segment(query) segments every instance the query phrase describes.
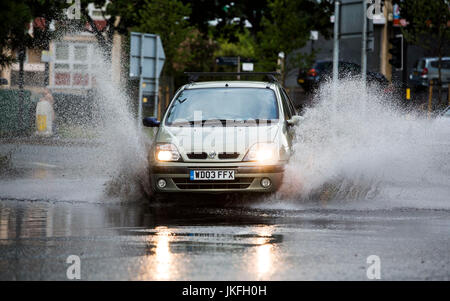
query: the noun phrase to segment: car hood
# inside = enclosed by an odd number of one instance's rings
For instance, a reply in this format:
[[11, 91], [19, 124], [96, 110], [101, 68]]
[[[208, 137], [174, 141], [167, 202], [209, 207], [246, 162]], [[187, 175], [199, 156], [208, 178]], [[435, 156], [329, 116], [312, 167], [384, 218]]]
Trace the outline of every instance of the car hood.
[[[185, 161], [190, 161], [186, 154], [190, 153], [200, 153], [205, 152], [206, 154], [215, 153], [237, 153], [240, 155], [233, 159], [242, 160], [249, 148], [256, 143], [275, 142], [279, 131], [280, 124], [257, 126], [209, 127], [162, 127], [158, 134], [156, 143], [165, 143], [163, 142], [173, 143], [177, 148]], [[213, 160], [211, 157], [207, 160]]]

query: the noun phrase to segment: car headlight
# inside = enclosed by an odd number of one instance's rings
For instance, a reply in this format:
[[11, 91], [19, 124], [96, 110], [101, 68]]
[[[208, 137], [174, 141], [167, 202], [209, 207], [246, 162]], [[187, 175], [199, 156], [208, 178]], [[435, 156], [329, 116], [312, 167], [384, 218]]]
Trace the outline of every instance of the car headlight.
[[181, 157], [181, 156], [175, 145], [174, 145], [170, 143], [164, 143], [160, 144], [157, 144], [155, 150], [155, 157], [157, 161], [161, 161], [165, 162], [170, 161], [179, 161]]
[[255, 143], [249, 150], [243, 160], [244, 161], [254, 161], [264, 163], [277, 161], [279, 153], [276, 144], [272, 143]]

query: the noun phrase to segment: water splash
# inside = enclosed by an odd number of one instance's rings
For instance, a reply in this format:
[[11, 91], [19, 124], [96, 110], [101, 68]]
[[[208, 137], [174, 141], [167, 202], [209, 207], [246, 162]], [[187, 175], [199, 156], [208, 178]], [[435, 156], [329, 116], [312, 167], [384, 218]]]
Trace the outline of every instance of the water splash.
[[[392, 95], [388, 95], [375, 87], [368, 88], [367, 95], [360, 80], [346, 79], [337, 85], [334, 98], [332, 83], [323, 84], [314, 97], [315, 101], [314, 105], [305, 111], [303, 122], [297, 127], [293, 155], [288, 166], [284, 182], [276, 199], [283, 202], [287, 200], [318, 201], [341, 201], [374, 199], [386, 206], [417, 206], [424, 207], [433, 206], [430, 199], [439, 206], [450, 207], [450, 167], [448, 162], [450, 147], [448, 140], [450, 127], [412, 112], [406, 112], [393, 104]], [[433, 193], [424, 199], [424, 191]]]
[[96, 126], [95, 130], [100, 140], [100, 148], [102, 155], [102, 163], [108, 166], [107, 170], [110, 178], [105, 184], [105, 192], [107, 196], [128, 200], [134, 200], [142, 198], [149, 193], [148, 178], [147, 146], [150, 142], [146, 135], [142, 132], [141, 128], [137, 125], [137, 121], [131, 110], [131, 102], [125, 90], [111, 79], [111, 63], [105, 59], [101, 51], [97, 49], [91, 59], [95, 62], [97, 67], [94, 73], [96, 84], [94, 90], [94, 97], [98, 107], [96, 115]]

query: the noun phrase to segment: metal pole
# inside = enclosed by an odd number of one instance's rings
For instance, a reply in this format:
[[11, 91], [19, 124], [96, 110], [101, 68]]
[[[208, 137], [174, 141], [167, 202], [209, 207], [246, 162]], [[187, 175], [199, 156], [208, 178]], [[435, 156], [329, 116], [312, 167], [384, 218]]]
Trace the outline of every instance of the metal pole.
[[408, 69], [407, 65], [408, 61], [407, 59], [408, 57], [407, 52], [408, 48], [407, 41], [403, 35], [402, 36], [402, 60], [402, 86], [404, 91], [406, 87], [407, 89], [408, 79], [408, 75], [407, 73]]
[[333, 55], [333, 84], [335, 85], [337, 84], [338, 76], [339, 53], [339, 26], [340, 18], [339, 14], [340, 8], [340, 1], [335, 1], [334, 18], [334, 34]]
[[138, 130], [140, 133], [141, 129], [143, 116], [142, 118], [142, 102], [143, 90], [142, 92], [143, 86], [142, 88], [143, 82], [143, 74], [142, 76], [143, 70], [143, 51], [144, 37], [143, 35], [139, 35], [140, 43], [140, 56], [139, 85], [139, 92], [138, 111]]
[[433, 87], [433, 82], [434, 84], [433, 80], [430, 80], [429, 85], [429, 90], [428, 107], [428, 118], [431, 118], [432, 107], [432, 103]]
[[361, 63], [361, 72], [363, 84], [366, 85], [367, 69], [367, 4], [366, 0], [362, 0], [363, 14], [363, 25], [362, 32]]
[[[241, 67], [240, 66], [240, 56], [238, 56], [237, 59], [237, 72], [240, 72]], [[237, 79], [240, 80], [240, 76], [238, 74]]]
[[23, 129], [24, 131], [23, 124], [24, 104], [25, 100], [24, 93], [24, 63], [26, 52], [26, 48], [22, 45], [19, 50], [19, 92], [18, 90], [19, 100], [18, 111], [19, 115], [18, 122], [18, 129], [21, 135], [22, 133], [23, 135]]
[[155, 90], [154, 101], [154, 117], [158, 118], [158, 101], [159, 83], [157, 74], [159, 61], [158, 44], [159, 36], [156, 36], [155, 39], [155, 65], [154, 69], [155, 83], [154, 92]]

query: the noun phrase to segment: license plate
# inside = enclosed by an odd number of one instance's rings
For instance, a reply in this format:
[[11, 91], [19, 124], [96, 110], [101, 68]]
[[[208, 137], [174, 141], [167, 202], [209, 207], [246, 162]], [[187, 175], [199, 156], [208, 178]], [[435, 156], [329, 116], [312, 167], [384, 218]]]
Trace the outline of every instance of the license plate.
[[299, 84], [300, 83], [304, 83], [304, 80], [302, 79], [298, 79]]
[[190, 170], [190, 180], [234, 180], [234, 170]]

